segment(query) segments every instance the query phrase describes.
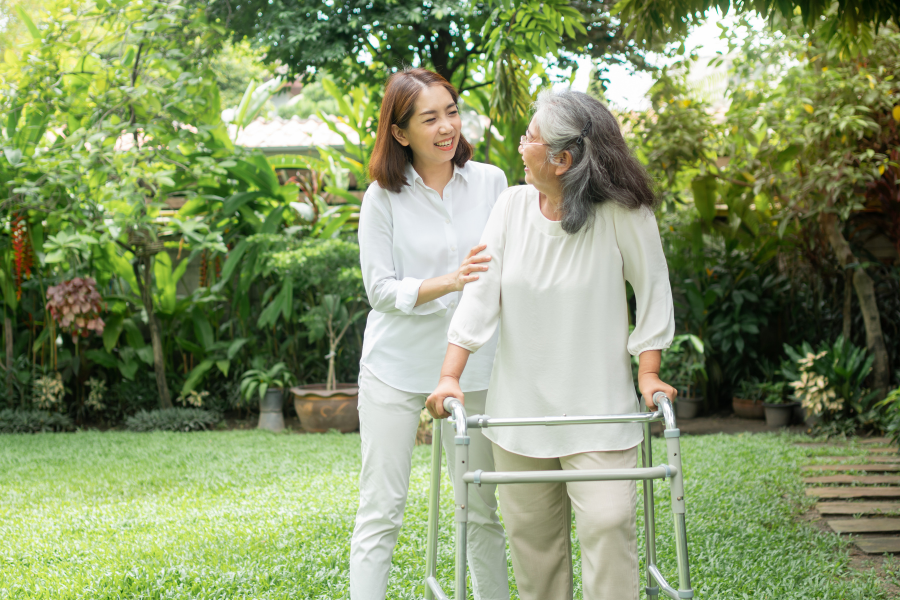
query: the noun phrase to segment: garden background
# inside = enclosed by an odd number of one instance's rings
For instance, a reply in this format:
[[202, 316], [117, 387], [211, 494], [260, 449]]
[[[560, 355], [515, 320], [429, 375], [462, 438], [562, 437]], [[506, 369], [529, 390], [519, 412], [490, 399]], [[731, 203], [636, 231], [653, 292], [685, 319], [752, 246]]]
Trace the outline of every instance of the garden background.
[[[0, 282], [4, 338], [0, 398], [6, 428], [118, 425], [138, 411], [189, 405], [221, 413], [256, 410], [239, 390], [245, 371], [281, 362], [300, 383], [355, 381], [366, 306], [359, 275], [355, 231], [384, 78], [402, 65], [431, 66], [461, 89], [466, 127], [479, 159], [502, 167], [512, 185], [523, 176], [516, 146], [537, 89], [571, 80], [576, 59], [588, 55], [595, 63], [588, 92], [604, 98], [606, 66], [620, 63], [653, 74], [648, 110], [617, 112], [629, 140], [653, 175], [665, 200], [658, 216], [669, 262], [679, 334], [693, 336], [668, 353], [665, 375], [714, 412], [729, 408], [732, 396], [804, 401], [833, 432], [891, 429], [898, 410], [876, 405], [900, 384], [900, 192], [898, 158], [900, 35], [891, 3], [856, 12], [829, 5], [762, 10], [769, 20], [748, 14], [721, 27], [730, 50], [704, 61], [683, 43], [702, 3], [675, 17], [653, 2], [586, 2], [388, 3], [107, 1], [5, 2], [1, 5]], [[346, 144], [281, 155], [235, 144], [245, 128], [277, 115], [315, 116]], [[287, 88], [294, 98], [276, 110], [271, 100]]]
[[[514, 185], [523, 177], [517, 147], [538, 89], [572, 83], [575, 64], [592, 64], [588, 93], [606, 102], [609, 69], [621, 64], [653, 78], [645, 109], [612, 106], [630, 143], [656, 180], [663, 202], [657, 214], [676, 301], [677, 342], [665, 353], [662, 376], [712, 415], [731, 412], [733, 399], [800, 404], [812, 433], [835, 437], [883, 432], [900, 437], [900, 5], [893, 2], [646, 0], [601, 1], [223, 0], [0, 0], [0, 434], [0, 456], [0, 598], [344, 598], [360, 454], [357, 435], [272, 435], [267, 432], [135, 433], [156, 429], [189, 431], [253, 420], [267, 386], [355, 382], [368, 303], [361, 285], [356, 229], [385, 77], [406, 65], [433, 67], [461, 90], [464, 133], [475, 145], [475, 159], [500, 166]], [[685, 476], [694, 589], [700, 598], [888, 598], [900, 587], [900, 564], [893, 558], [862, 569], [851, 560], [848, 541], [798, 521], [814, 503], [800, 482], [800, 462], [807, 457], [834, 460], [834, 446], [802, 450], [790, 434], [684, 436]], [[389, 598], [421, 598], [428, 450], [416, 448], [405, 527], [394, 560]], [[253, 146], [252, 132], [281, 123], [313, 125], [319, 140], [302, 149]], [[725, 50], [710, 58], [684, 42], [714, 7], [730, 16], [720, 24]], [[660, 526], [660, 563], [665, 573], [673, 566], [672, 532]], [[450, 562], [450, 522], [442, 526], [441, 565]], [[865, 448], [850, 441], [840, 451], [864, 458]], [[66, 436], [21, 434], [75, 430]], [[658, 523], [669, 508], [662, 492]]]

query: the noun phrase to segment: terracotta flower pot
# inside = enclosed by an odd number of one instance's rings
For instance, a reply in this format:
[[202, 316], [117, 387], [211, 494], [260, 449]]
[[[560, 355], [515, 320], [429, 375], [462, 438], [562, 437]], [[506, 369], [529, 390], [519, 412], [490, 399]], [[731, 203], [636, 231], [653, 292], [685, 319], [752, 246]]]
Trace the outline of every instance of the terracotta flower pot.
[[741, 418], [754, 419], [765, 419], [765, 410], [762, 400], [751, 400], [734, 397], [733, 400], [733, 408], [735, 415]]
[[295, 407], [302, 428], [306, 431], [312, 433], [321, 433], [336, 429], [343, 433], [351, 432], [359, 428], [358, 398], [358, 386], [354, 384], [337, 384], [337, 389], [330, 391], [325, 390], [325, 384], [313, 384], [291, 388]]
[[678, 397], [675, 402], [674, 406], [677, 419], [692, 419], [697, 417], [703, 404], [703, 398], [687, 397]]

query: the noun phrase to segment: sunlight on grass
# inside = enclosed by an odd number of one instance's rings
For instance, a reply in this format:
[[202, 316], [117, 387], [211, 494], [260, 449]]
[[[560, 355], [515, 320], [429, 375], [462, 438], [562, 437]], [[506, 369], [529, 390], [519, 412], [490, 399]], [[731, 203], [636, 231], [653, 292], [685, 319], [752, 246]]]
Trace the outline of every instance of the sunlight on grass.
[[[0, 598], [30, 599], [119, 598], [285, 598], [336, 599], [349, 597], [346, 569], [357, 497], [358, 435], [274, 435], [255, 431], [182, 434], [89, 433], [0, 436]], [[850, 574], [847, 546], [836, 536], [793, 521], [805, 501], [797, 470], [802, 451], [776, 435], [683, 437], [692, 577], [697, 597], [713, 599], [744, 598], [800, 599], [819, 598], [887, 598], [873, 573]], [[412, 489], [387, 595], [392, 599], [422, 598], [429, 447], [418, 447], [415, 452]], [[675, 581], [673, 538], [665, 484], [657, 484], [658, 543], [662, 572]], [[452, 566], [450, 490], [445, 478], [441, 564]], [[444, 589], [452, 589], [449, 568], [442, 573]], [[663, 460], [662, 443], [656, 442], [656, 462]]]

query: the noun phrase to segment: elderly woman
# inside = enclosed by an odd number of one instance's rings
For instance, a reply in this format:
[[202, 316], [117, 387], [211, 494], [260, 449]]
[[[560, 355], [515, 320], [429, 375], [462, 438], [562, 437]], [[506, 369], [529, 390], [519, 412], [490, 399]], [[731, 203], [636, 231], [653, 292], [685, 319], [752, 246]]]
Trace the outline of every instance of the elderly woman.
[[[502, 322], [485, 411], [493, 417], [541, 417], [553, 415], [620, 414], [638, 411], [629, 355], [639, 355], [639, 387], [649, 408], [657, 390], [674, 399], [676, 391], [658, 378], [661, 350], [670, 346], [674, 331], [673, 305], [666, 263], [653, 210], [657, 202], [647, 174], [627, 148], [615, 119], [601, 103], [582, 93], [545, 91], [538, 97], [536, 112], [520, 144], [527, 185], [511, 188], [499, 197], [481, 238], [492, 261], [479, 280], [468, 285], [448, 331], [449, 342], [438, 386], [426, 402], [434, 417], [448, 417], [441, 404], [446, 397], [465, 398], [458, 383], [470, 354], [479, 350]], [[508, 534], [518, 590], [522, 600], [560, 600], [572, 597], [573, 583], [570, 533], [573, 508], [581, 547], [584, 600], [638, 599], [639, 587], [636, 524], [636, 482], [612, 481], [500, 485], [500, 504]], [[492, 428], [483, 433], [492, 441], [496, 469], [504, 471], [634, 468], [643, 431], [638, 423], [587, 426]], [[635, 328], [630, 335], [625, 281], [633, 285], [637, 308]]]

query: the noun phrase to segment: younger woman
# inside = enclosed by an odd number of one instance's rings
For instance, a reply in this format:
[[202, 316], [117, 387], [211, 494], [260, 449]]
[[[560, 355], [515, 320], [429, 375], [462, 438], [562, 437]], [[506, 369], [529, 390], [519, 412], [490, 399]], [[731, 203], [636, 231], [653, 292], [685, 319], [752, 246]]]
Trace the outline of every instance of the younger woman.
[[[399, 535], [409, 484], [412, 452], [419, 418], [427, 396], [438, 382], [450, 321], [457, 308], [464, 286], [488, 269], [490, 257], [478, 254], [480, 236], [498, 196], [506, 187], [505, 175], [498, 168], [471, 161], [472, 148], [462, 135], [457, 92], [442, 76], [424, 69], [408, 69], [393, 75], [387, 83], [370, 169], [372, 182], [362, 202], [359, 232], [362, 273], [372, 311], [368, 317], [361, 360], [359, 406], [362, 455], [359, 508], [351, 544], [350, 583], [352, 600], [384, 600], [393, 550]], [[476, 599], [505, 600], [509, 597], [504, 534], [496, 514], [495, 486], [470, 486], [468, 539], [469, 565]], [[486, 341], [460, 381], [470, 411], [483, 411], [497, 335]], [[472, 462], [494, 468], [490, 442], [473, 431], [469, 450]], [[444, 430], [445, 449], [452, 464], [454, 432]]]

